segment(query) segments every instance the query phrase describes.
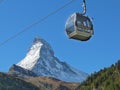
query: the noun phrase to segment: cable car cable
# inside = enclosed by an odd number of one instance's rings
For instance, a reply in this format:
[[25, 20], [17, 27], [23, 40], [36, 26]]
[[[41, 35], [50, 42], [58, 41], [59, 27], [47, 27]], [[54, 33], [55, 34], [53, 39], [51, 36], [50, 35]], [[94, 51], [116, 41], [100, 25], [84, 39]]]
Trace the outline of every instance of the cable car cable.
[[30, 25], [21, 31], [15, 34], [7, 39], [0, 43], [0, 46], [4, 45], [4, 44], [13, 39], [27, 31], [31, 29], [31, 28], [45, 20], [49, 17], [55, 14], [70, 4], [74, 1], [76, 0], [71, 0], [59, 8], [52, 12], [40, 19]]

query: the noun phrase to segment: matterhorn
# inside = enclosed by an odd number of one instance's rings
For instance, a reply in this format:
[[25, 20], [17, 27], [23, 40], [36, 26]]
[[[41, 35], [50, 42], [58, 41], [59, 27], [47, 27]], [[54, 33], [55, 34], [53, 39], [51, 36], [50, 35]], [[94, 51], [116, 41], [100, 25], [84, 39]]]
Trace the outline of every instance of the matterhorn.
[[61, 62], [58, 58], [54, 56], [54, 52], [52, 48], [49, 43], [45, 41], [45, 40], [38, 37], [36, 37], [33, 42], [32, 46], [29, 49], [24, 59], [19, 62], [15, 65], [13, 66], [16, 66], [20, 68], [23, 68], [21, 69], [15, 69], [17, 70], [13, 72], [15, 73], [16, 71], [17, 73], [23, 75], [24, 77], [24, 74], [25, 73], [21, 74], [22, 72], [18, 70], [24, 70], [31, 73], [31, 75], [28, 75], [30, 73], [26, 74], [29, 76], [33, 76], [32, 75], [33, 72], [34, 76], [44, 76], [51, 77], [65, 81], [70, 82], [81, 82], [87, 78], [88, 74], [84, 72], [80, 71], [76, 69], [64, 62]]

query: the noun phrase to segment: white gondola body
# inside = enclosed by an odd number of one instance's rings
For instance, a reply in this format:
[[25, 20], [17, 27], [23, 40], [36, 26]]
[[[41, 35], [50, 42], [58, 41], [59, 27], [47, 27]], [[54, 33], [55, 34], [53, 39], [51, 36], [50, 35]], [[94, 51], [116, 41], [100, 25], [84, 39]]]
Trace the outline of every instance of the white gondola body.
[[83, 41], [86, 41], [90, 39], [93, 34], [94, 30], [93, 32], [93, 25], [90, 19], [88, 19], [90, 18], [86, 16], [79, 13], [75, 13], [71, 15], [68, 19], [66, 23], [65, 28], [67, 35], [69, 38], [75, 39]]

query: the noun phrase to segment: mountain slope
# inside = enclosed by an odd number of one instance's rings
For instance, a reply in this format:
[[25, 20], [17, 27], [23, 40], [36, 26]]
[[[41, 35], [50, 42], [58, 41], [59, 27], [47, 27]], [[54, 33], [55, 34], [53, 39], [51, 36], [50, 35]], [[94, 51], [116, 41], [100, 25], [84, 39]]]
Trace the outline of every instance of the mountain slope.
[[80, 82], [86, 79], [88, 75], [89, 74], [87, 74], [72, 67], [66, 63], [65, 62], [61, 62], [58, 58], [54, 56], [54, 52], [50, 45], [49, 44], [49, 43], [44, 40], [37, 37], [38, 38], [35, 38], [33, 43], [28, 52], [26, 55], [26, 57], [17, 64], [15, 65], [22, 67], [20, 68], [25, 68], [23, 69], [28, 70], [34, 73], [38, 76], [47, 76], [56, 78], [62, 80], [70, 82]]
[[65, 82], [54, 78], [46, 77], [32, 77], [28, 78], [24, 78], [24, 80], [27, 82], [29, 82], [36, 86], [40, 88], [42, 88], [42, 90], [75, 90], [75, 88], [81, 83], [75, 83]]
[[39, 88], [34, 85], [30, 84], [32, 83], [25, 82], [25, 81], [20, 79], [17, 77], [3, 73], [0, 72], [0, 90], [41, 90]]
[[47, 77], [28, 77], [30, 78], [21, 77], [14, 75], [9, 74], [0, 72], [0, 90], [73, 90], [80, 84], [78, 83], [70, 83], [58, 80], [58, 79]]
[[104, 69], [99, 71], [99, 72], [92, 74], [89, 78], [88, 76], [87, 80], [82, 83], [76, 90], [120, 90], [120, 59], [116, 64], [110, 65], [112, 66], [108, 68], [104, 68]]

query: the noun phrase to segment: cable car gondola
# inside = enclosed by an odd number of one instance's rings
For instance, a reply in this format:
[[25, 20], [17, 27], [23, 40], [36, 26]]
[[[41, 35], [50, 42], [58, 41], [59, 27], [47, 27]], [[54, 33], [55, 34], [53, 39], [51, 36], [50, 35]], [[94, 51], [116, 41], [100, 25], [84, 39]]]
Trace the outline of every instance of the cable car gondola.
[[67, 21], [65, 27], [66, 32], [69, 38], [75, 39], [78, 40], [85, 41], [89, 40], [92, 36], [94, 32], [93, 27], [93, 25], [91, 19], [87, 16], [85, 15], [86, 11], [86, 7], [85, 0], [83, 0], [84, 10], [85, 11], [81, 14], [82, 13], [75, 13], [70, 16]]

